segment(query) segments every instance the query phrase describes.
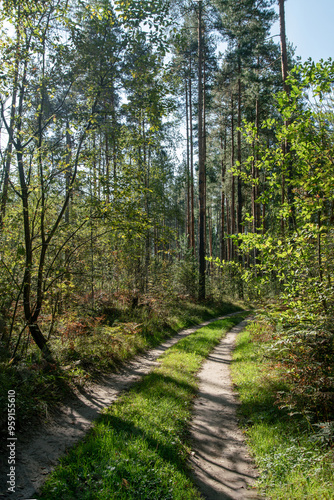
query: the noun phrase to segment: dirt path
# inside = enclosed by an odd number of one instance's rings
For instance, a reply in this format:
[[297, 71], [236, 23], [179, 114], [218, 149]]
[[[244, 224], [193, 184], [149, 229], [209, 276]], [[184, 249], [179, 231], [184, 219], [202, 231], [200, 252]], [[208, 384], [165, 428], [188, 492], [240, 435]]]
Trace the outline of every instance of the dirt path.
[[258, 475], [248, 454], [242, 432], [238, 427], [236, 411], [238, 403], [231, 384], [230, 375], [231, 354], [236, 336], [246, 325], [248, 321], [243, 321], [229, 331], [205, 362], [199, 374], [200, 383], [199, 396], [196, 400], [191, 431], [193, 443], [193, 454], [190, 461], [194, 474], [194, 479], [204, 497], [210, 500], [241, 500], [259, 498], [255, 490], [250, 490], [246, 488], [252, 485]]
[[[227, 317], [223, 317], [210, 320], [195, 327], [185, 329], [172, 338], [141, 356], [137, 356], [117, 373], [112, 374], [100, 382], [83, 388], [78, 391], [75, 398], [59, 409], [59, 413], [50, 424], [37, 429], [33, 428], [26, 431], [25, 435], [19, 435], [16, 444], [16, 457], [15, 472], [16, 492], [12, 493], [7, 491], [7, 475], [9, 471], [6, 457], [4, 457], [0, 469], [0, 498], [21, 499], [32, 499], [36, 491], [43, 483], [46, 477], [54, 468], [60, 456], [64, 454], [67, 449], [83, 438], [102, 409], [112, 404], [118, 396], [122, 390], [128, 389], [131, 385], [147, 373], [157, 364], [156, 359], [164, 352], [178, 341], [202, 327], [212, 322]], [[236, 312], [226, 316], [234, 316]]]

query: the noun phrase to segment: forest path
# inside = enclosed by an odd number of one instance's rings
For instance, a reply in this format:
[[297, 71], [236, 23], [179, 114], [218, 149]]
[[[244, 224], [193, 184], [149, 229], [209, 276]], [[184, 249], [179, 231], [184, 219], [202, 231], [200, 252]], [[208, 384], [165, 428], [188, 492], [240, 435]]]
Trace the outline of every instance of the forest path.
[[150, 372], [153, 367], [157, 365], [157, 358], [178, 341], [210, 323], [240, 313], [232, 313], [221, 317], [212, 319], [193, 327], [185, 329], [158, 346], [124, 364], [117, 373], [110, 374], [102, 379], [98, 383], [90, 384], [77, 390], [75, 396], [59, 407], [57, 415], [47, 424], [27, 429], [25, 433], [18, 436], [16, 447], [16, 460], [15, 469], [16, 489], [15, 493], [7, 492], [7, 475], [9, 471], [7, 461], [3, 460], [0, 466], [0, 498], [21, 499], [32, 499], [50, 472], [54, 469], [59, 458], [85, 435], [102, 410], [112, 404], [122, 391], [129, 388], [144, 375]]
[[236, 336], [248, 324], [246, 319], [231, 329], [205, 361], [198, 375], [200, 383], [198, 396], [195, 401], [194, 410], [194, 417], [191, 427], [192, 447], [193, 453], [190, 460], [195, 481], [204, 497], [210, 500], [242, 500], [260, 498], [255, 490], [246, 488], [253, 485], [258, 475], [248, 453], [242, 432], [238, 427], [236, 411], [239, 403], [234, 392], [230, 377], [230, 367]]

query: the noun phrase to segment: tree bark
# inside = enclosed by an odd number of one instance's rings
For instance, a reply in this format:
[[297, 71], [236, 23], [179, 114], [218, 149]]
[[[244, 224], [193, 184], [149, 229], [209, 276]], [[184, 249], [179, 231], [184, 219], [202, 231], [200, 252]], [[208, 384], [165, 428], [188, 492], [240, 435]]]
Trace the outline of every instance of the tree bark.
[[283, 87], [284, 91], [288, 92], [289, 88], [286, 82], [288, 71], [287, 51], [286, 46], [286, 39], [285, 16], [285, 11], [284, 4], [285, 0], [278, 0], [279, 8], [280, 30], [280, 34], [281, 56], [281, 66], [283, 83]]
[[9, 126], [8, 133], [8, 144], [5, 153], [3, 184], [1, 196], [0, 213], [0, 233], [2, 233], [8, 196], [8, 191], [10, 171], [12, 155], [13, 145], [14, 124], [15, 118], [16, 106], [18, 87], [18, 78], [20, 58], [20, 51], [21, 33], [19, 24], [21, 15], [20, 12], [20, 4], [18, 1], [18, 11], [16, 25], [16, 52], [14, 66], [13, 89], [11, 105]]
[[187, 205], [186, 216], [186, 224], [187, 240], [188, 248], [191, 248], [191, 225], [190, 202], [190, 158], [189, 135], [189, 115], [188, 92], [188, 82], [186, 78], [185, 87], [186, 109], [186, 194]]
[[191, 214], [191, 242], [192, 252], [195, 256], [195, 232], [194, 209], [194, 173], [193, 150], [193, 135], [192, 112], [192, 92], [191, 69], [191, 59], [189, 67], [190, 71], [189, 84], [189, 122], [190, 144], [190, 182]]
[[205, 221], [206, 209], [205, 186], [205, 158], [203, 134], [203, 56], [202, 33], [202, 0], [200, 0], [198, 7], [198, 131], [199, 183], [199, 299], [204, 300], [206, 295], [205, 282], [206, 261], [205, 260]]
[[[231, 212], [230, 216], [231, 220], [231, 235], [235, 234], [235, 181], [235, 177], [232, 173], [231, 194]], [[233, 168], [235, 163], [234, 146], [234, 105], [233, 92], [231, 95], [231, 167]], [[230, 256], [232, 261], [234, 258], [234, 245], [231, 241], [231, 252]]]
[[225, 185], [226, 163], [226, 126], [225, 128], [224, 141], [222, 136], [221, 139], [222, 158], [221, 165], [221, 177], [222, 181], [221, 182], [221, 230], [220, 251], [220, 260], [226, 260], [225, 229]]
[[[67, 119], [66, 128], [66, 168], [65, 175], [66, 193], [66, 197], [68, 194], [70, 189], [71, 173], [71, 163], [72, 151], [71, 136], [69, 132], [69, 123]], [[70, 200], [71, 202], [70, 198], [65, 211], [65, 223], [69, 225], [70, 219]]]
[[[238, 128], [237, 137], [237, 150], [238, 170], [240, 174], [241, 172], [241, 120], [241, 67], [240, 56], [238, 56], [238, 105], [237, 124]], [[238, 175], [237, 180], [237, 232], [240, 233], [242, 232], [242, 182], [241, 177], [242, 176]]]
[[[292, 176], [292, 165], [289, 158], [290, 144], [286, 138], [283, 145], [282, 144], [284, 162], [282, 174], [282, 192], [281, 190], [282, 205], [285, 201], [285, 186], [286, 184], [287, 200], [290, 208], [289, 213], [289, 228], [292, 229], [294, 221], [294, 210], [292, 188], [291, 184]], [[286, 38], [285, 15], [284, 0], [278, 0], [279, 8], [280, 30], [281, 56], [281, 66], [283, 85], [283, 89], [288, 95], [290, 92], [290, 88], [286, 81], [288, 74], [288, 64], [287, 55]], [[282, 233], [284, 236], [285, 226], [285, 222], [282, 216], [281, 225]], [[287, 128], [289, 125], [289, 121], [285, 120], [283, 125]]]
[[[227, 236], [231, 235], [231, 226], [230, 207], [229, 200], [230, 199], [226, 198], [226, 230]], [[230, 238], [227, 238], [227, 242], [226, 251], [227, 260], [229, 263], [232, 259], [231, 254], [231, 242]]]

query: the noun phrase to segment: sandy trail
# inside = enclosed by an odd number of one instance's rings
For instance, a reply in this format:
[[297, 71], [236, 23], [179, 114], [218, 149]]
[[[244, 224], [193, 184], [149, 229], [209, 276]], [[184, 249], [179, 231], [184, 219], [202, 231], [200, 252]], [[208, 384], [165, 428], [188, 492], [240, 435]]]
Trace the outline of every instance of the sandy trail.
[[[7, 491], [7, 480], [8, 468], [7, 457], [3, 457], [0, 466], [0, 498], [21, 499], [32, 499], [37, 491], [43, 483], [46, 477], [55, 467], [59, 458], [85, 435], [103, 408], [110, 406], [117, 398], [120, 392], [129, 388], [144, 375], [148, 373], [157, 363], [156, 359], [169, 348], [181, 339], [212, 322], [239, 313], [234, 313], [213, 319], [196, 326], [181, 331], [177, 335], [142, 355], [136, 357], [125, 365], [116, 373], [110, 374], [97, 384], [92, 384], [77, 391], [76, 397], [59, 408], [58, 415], [47, 425], [27, 429], [23, 435], [18, 435], [16, 446], [15, 480], [16, 484], [15, 493]], [[215, 434], [219, 430], [212, 430]], [[226, 498], [224, 497], [211, 497], [215, 498]], [[213, 384], [215, 379], [211, 379]]]
[[258, 475], [249, 456], [242, 432], [238, 427], [236, 411], [239, 403], [234, 393], [230, 377], [231, 352], [232, 352], [237, 334], [246, 326], [247, 321], [243, 321], [231, 329], [205, 361], [199, 375], [200, 384], [198, 397], [195, 402], [194, 417], [191, 428], [193, 454], [190, 460], [195, 482], [206, 499], [211, 500], [239, 500], [260, 498], [254, 488], [250, 490], [246, 488], [253, 485]]

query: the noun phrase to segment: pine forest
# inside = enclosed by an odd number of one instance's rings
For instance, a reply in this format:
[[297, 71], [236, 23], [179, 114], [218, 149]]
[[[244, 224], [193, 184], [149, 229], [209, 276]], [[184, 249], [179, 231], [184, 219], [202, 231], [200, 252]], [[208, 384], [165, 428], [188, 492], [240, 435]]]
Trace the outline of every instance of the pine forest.
[[[10, 391], [16, 391], [16, 428], [18, 433], [44, 420], [70, 394], [122, 365], [135, 354], [155, 346], [181, 329], [227, 313], [245, 312], [253, 316], [245, 346], [240, 340], [234, 353], [252, 348], [248, 363], [257, 361], [257, 384], [249, 373], [233, 380], [242, 397], [241, 421], [261, 475], [256, 487], [268, 498], [333, 499], [334, 393], [334, 66], [332, 59], [302, 62], [294, 53], [293, 34], [285, 32], [285, 0], [2, 0], [0, 18], [0, 404], [6, 408]], [[113, 465], [115, 491], [76, 472], [73, 480], [53, 479], [39, 498], [200, 499], [197, 489], [175, 479], [181, 489], [163, 489], [164, 479], [146, 479], [151, 476]], [[264, 436], [264, 421], [273, 426], [284, 441], [270, 445], [266, 454], [256, 447], [254, 433]], [[0, 435], [6, 439], [7, 409], [0, 417]], [[186, 444], [178, 456], [190, 456]], [[185, 405], [191, 409], [193, 394]]]

